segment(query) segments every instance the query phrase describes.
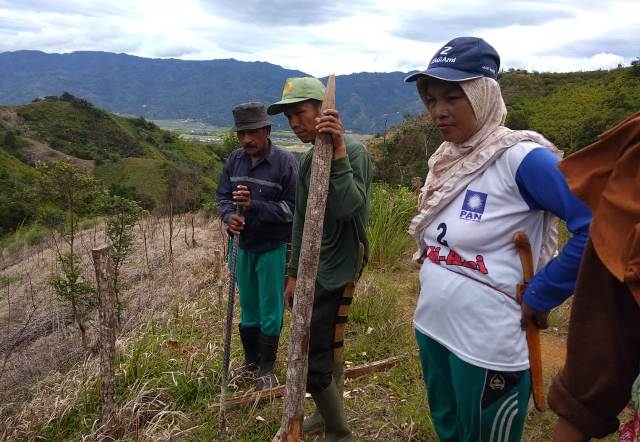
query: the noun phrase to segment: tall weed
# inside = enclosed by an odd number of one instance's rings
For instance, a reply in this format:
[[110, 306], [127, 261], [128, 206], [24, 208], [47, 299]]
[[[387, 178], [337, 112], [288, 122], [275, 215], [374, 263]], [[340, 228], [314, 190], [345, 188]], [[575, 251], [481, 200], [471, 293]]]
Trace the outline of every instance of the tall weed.
[[381, 183], [374, 183], [372, 190], [372, 196], [367, 234], [370, 245], [369, 265], [373, 267], [385, 267], [390, 265], [399, 258], [401, 254], [409, 249], [413, 239], [407, 233], [408, 224], [416, 212], [417, 196], [406, 188], [399, 186], [393, 186]]

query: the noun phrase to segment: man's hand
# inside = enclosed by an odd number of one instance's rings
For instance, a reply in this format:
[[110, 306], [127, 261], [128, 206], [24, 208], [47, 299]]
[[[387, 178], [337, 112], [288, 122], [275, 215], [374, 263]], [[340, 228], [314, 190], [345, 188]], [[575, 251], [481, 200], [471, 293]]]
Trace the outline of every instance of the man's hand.
[[235, 235], [239, 235], [244, 228], [245, 222], [244, 216], [237, 214], [232, 214], [229, 218], [227, 225], [229, 230]]
[[539, 329], [544, 329], [548, 328], [548, 322], [547, 318], [549, 312], [541, 312], [534, 309], [529, 306], [523, 302], [522, 306], [521, 329], [526, 330], [529, 324], [532, 323]]
[[333, 159], [338, 159], [346, 156], [346, 147], [343, 134], [343, 128], [338, 111], [334, 109], [326, 109], [323, 114], [318, 118], [316, 118], [317, 123], [316, 128], [319, 133], [325, 133], [331, 135], [334, 148]]
[[293, 304], [294, 294], [296, 286], [297, 278], [289, 276], [287, 280], [286, 286], [284, 292], [284, 303], [286, 308], [291, 311]]
[[232, 192], [234, 203], [237, 207], [240, 207], [248, 210], [251, 206], [251, 200], [250, 191], [248, 187], [243, 185], [238, 185], [236, 191]]

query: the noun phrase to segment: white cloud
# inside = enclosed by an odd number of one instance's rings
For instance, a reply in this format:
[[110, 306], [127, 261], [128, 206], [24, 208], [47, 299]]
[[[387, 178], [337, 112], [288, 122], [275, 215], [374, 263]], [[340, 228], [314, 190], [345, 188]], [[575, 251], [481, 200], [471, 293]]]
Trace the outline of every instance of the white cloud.
[[358, 0], [353, 2], [297, 0], [248, 1], [214, 0], [183, 0], [179, 3], [171, 0], [113, 0], [109, 2], [70, 0], [0, 0], [0, 50], [38, 49], [50, 52], [68, 52], [76, 50], [99, 50], [130, 53], [138, 56], [195, 59], [234, 58], [245, 61], [266, 61], [319, 76], [366, 71], [405, 71], [424, 68], [432, 54], [448, 40], [463, 34], [480, 36], [496, 47], [502, 58], [504, 68], [514, 67], [542, 71], [567, 71], [615, 67], [618, 63], [627, 64], [640, 54], [640, 5], [637, 1], [517, 0], [511, 3], [499, 4], [485, 0], [459, 0], [454, 9], [449, 1], [416, 2], [412, 0]]

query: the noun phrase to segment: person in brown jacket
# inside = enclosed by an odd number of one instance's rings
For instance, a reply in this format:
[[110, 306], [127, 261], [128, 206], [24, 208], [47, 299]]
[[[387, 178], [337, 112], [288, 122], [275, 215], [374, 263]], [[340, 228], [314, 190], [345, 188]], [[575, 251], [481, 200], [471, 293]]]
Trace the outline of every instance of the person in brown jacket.
[[566, 364], [551, 386], [549, 394], [549, 406], [559, 417], [554, 433], [554, 441], [571, 442], [603, 437], [616, 431], [619, 425], [617, 417], [629, 402], [632, 385], [640, 370], [640, 113], [636, 113], [622, 123], [602, 134], [595, 143], [570, 156], [560, 163], [560, 168], [566, 176], [570, 189], [591, 208], [593, 213], [589, 241], [585, 249], [577, 281], [570, 321]]

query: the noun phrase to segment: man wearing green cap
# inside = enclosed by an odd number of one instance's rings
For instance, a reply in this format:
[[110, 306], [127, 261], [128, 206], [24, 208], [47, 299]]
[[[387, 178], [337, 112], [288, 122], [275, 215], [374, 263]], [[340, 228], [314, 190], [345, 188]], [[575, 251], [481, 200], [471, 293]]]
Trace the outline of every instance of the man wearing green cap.
[[[357, 278], [368, 255], [368, 243], [365, 233], [368, 216], [372, 175], [372, 163], [364, 145], [344, 135], [339, 113], [334, 109], [320, 110], [324, 96], [324, 86], [316, 78], [288, 78], [285, 84], [281, 100], [268, 107], [267, 111], [271, 116], [283, 112], [296, 136], [304, 143], [313, 143], [318, 133], [331, 134], [333, 145], [333, 152], [323, 234], [315, 289], [313, 310], [310, 327], [309, 360], [307, 388], [316, 403], [317, 411], [304, 422], [303, 429], [309, 431], [319, 428], [324, 423], [326, 441], [352, 441], [351, 431], [345, 419], [341, 392], [344, 380], [342, 361], [334, 363], [334, 348], [343, 344], [334, 342], [335, 325], [346, 322], [347, 317], [338, 315], [340, 305], [350, 303], [350, 298], [343, 297], [344, 288]], [[311, 173], [312, 148], [302, 158], [298, 177], [292, 235], [292, 256], [287, 268], [288, 278], [284, 294], [286, 306], [290, 309], [293, 302]], [[364, 257], [360, 256], [361, 246], [364, 250]]]

